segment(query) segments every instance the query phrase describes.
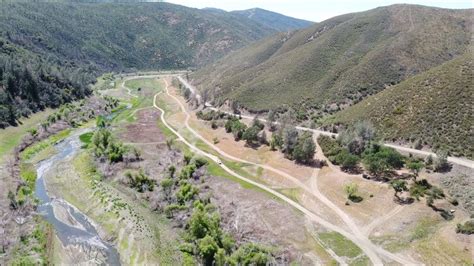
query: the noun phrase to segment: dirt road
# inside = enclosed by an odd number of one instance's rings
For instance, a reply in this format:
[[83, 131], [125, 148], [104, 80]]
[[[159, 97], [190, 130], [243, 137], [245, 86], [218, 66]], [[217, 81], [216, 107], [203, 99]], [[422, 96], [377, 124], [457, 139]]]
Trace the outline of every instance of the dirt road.
[[[177, 98], [169, 93], [168, 87], [168, 83], [165, 79], [166, 88], [165, 89], [166, 93], [178, 103], [182, 111], [186, 116], [185, 125], [188, 130], [211, 147], [221, 155], [235, 161], [254, 165], [268, 170], [286, 177], [316, 197], [338, 214], [341, 218], [348, 226], [353, 233], [349, 233], [342, 228], [331, 223], [316, 215], [302, 206], [283, 195], [261, 184], [248, 179], [239, 175], [221, 163], [218, 157], [207, 153], [199, 149], [185, 140], [181, 135], [165, 123], [164, 115], [162, 112], [162, 120], [178, 137], [178, 138], [195, 151], [211, 159], [219, 164], [224, 170], [238, 178], [254, 185], [280, 198], [297, 209], [303, 212], [314, 221], [319, 223], [327, 228], [340, 233], [356, 243], [368, 256], [375, 265], [383, 263], [376, 253], [383, 255], [385, 257], [403, 264], [413, 264], [414, 262], [386, 251], [374, 245], [359, 229], [354, 222], [349, 216], [330, 201], [318, 191], [314, 192], [296, 178], [280, 170], [267, 165], [258, 164], [240, 159], [224, 152], [199, 134], [193, 128], [189, 126], [189, 122], [190, 116], [185, 107]], [[159, 108], [156, 104], [155, 107]]]
[[[402, 152], [407, 152], [415, 155], [422, 156], [427, 156], [431, 155], [435, 158], [437, 155], [432, 152], [419, 150], [406, 147], [394, 144], [388, 143], [384, 143], [384, 145], [395, 149]], [[474, 169], [474, 161], [463, 158], [451, 157], [447, 157], [448, 161], [452, 163], [467, 167], [473, 169]], [[307, 127], [296, 126], [295, 128], [299, 130], [312, 132], [317, 135], [325, 135], [338, 137], [338, 134], [320, 130], [316, 129], [307, 128]], [[180, 76], [178, 76], [178, 80], [186, 87], [190, 89], [193, 94], [195, 94], [198, 99], [201, 99], [195, 88]], [[233, 113], [220, 110], [217, 108], [213, 107], [210, 103], [206, 102], [205, 106], [210, 108], [211, 110], [218, 111], [229, 114], [234, 115]], [[245, 115], [240, 115], [242, 118], [251, 119], [251, 120], [255, 118], [255, 116]], [[260, 118], [258, 119], [263, 122], [268, 122], [264, 119]], [[277, 121], [275, 124], [279, 124]]]

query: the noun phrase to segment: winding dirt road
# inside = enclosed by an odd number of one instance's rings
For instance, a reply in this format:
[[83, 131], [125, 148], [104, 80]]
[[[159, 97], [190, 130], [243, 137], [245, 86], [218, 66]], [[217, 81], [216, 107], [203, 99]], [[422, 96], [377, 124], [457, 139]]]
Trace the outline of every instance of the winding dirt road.
[[209, 141], [203, 137], [191, 127], [189, 125], [190, 116], [185, 107], [179, 99], [169, 93], [168, 86], [168, 82], [164, 80], [166, 86], [165, 90], [168, 96], [172, 98], [179, 104], [182, 111], [186, 116], [185, 125], [187, 129], [221, 155], [229, 159], [240, 162], [254, 165], [268, 170], [283, 176], [287, 178], [317, 198], [337, 214], [342, 219], [352, 232], [351, 234], [342, 228], [331, 223], [316, 215], [307, 209], [280, 193], [266, 186], [241, 176], [233, 171], [223, 164], [218, 157], [203, 151], [193, 145], [186, 140], [165, 121], [164, 116], [164, 111], [156, 105], [156, 94], [154, 101], [154, 106], [162, 112], [161, 120], [173, 133], [177, 135], [179, 139], [197, 153], [209, 158], [217, 163], [227, 172], [238, 178], [258, 187], [278, 197], [305, 214], [312, 220], [320, 224], [329, 229], [340, 233], [358, 245], [376, 266], [383, 263], [377, 253], [387, 258], [403, 264], [414, 264], [414, 262], [398, 255], [393, 254], [381, 248], [374, 245], [358, 227], [355, 223], [345, 212], [340, 209], [317, 190], [313, 190], [294, 177], [280, 170], [267, 165], [258, 164], [235, 157], [226, 153]]

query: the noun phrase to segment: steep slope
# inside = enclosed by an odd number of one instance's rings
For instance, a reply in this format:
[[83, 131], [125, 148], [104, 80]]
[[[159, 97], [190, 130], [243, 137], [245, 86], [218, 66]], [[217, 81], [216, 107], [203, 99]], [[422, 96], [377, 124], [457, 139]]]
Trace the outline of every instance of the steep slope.
[[281, 14], [266, 10], [258, 8], [254, 8], [252, 9], [234, 11], [231, 12], [245, 17], [255, 21], [269, 28], [272, 28], [278, 31], [282, 32], [292, 30], [300, 29], [308, 27], [315, 23], [309, 21], [286, 16]]
[[474, 57], [472, 51], [437, 67], [417, 75], [370, 97], [357, 104], [337, 113], [326, 121], [325, 124], [348, 124], [359, 120], [370, 119], [376, 126], [381, 135], [386, 139], [393, 140], [415, 141], [430, 145], [434, 149], [447, 150], [455, 156], [463, 156], [473, 159], [474, 155], [473, 137], [474, 121], [473, 110], [474, 94]]
[[315, 120], [326, 113], [331, 113], [361, 100], [367, 96], [383, 90], [386, 86], [396, 84], [409, 77], [432, 68], [465, 52], [471, 40], [472, 30], [472, 10], [451, 10], [410, 5], [395, 5], [362, 12], [335, 17], [304, 30], [272, 36], [233, 53], [194, 74], [193, 81], [201, 90], [210, 90], [215, 102], [220, 105], [227, 99], [234, 101], [251, 111], [263, 111], [271, 109], [284, 109], [290, 106], [296, 109], [302, 116]]
[[49, 106], [53, 106], [82, 97], [89, 93], [87, 86], [99, 73], [112, 70], [117, 71], [140, 69], [170, 69], [195, 67], [213, 61], [229, 52], [275, 32], [251, 20], [228, 14], [213, 14], [197, 9], [164, 3], [1, 3], [0, 8], [0, 75], [0, 127], [15, 123], [15, 119]]

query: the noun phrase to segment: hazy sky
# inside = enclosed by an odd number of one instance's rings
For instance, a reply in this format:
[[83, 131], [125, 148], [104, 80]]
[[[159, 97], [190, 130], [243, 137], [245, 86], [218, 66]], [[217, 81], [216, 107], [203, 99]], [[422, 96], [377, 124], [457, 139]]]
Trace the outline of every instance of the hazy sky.
[[342, 14], [366, 10], [380, 6], [384, 6], [399, 3], [405, 3], [416, 4], [449, 8], [473, 8], [473, 4], [472, 0], [401, 0], [397, 1], [393, 0], [166, 0], [166, 2], [174, 3], [191, 7], [201, 8], [206, 7], [213, 7], [223, 9], [229, 11], [246, 9], [258, 7], [291, 16], [317, 22]]

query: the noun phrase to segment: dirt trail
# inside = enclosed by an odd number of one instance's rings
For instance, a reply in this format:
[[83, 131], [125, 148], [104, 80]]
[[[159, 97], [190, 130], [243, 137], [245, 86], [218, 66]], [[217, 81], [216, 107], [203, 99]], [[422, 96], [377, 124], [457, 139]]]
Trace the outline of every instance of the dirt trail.
[[[210, 159], [215, 162], [228, 173], [234, 176], [279, 198], [304, 214], [313, 221], [318, 223], [330, 230], [335, 231], [345, 236], [345, 237], [358, 244], [371, 260], [374, 265], [382, 265], [383, 263], [381, 259], [377, 255], [365, 242], [361, 242], [361, 240], [352, 234], [346, 231], [342, 228], [331, 223], [318, 216], [294, 201], [282, 194], [266, 186], [249, 179], [240, 175], [224, 165], [218, 157], [203, 151], [187, 141], [184, 137], [168, 124], [164, 117], [165, 115], [165, 111], [156, 105], [156, 98], [162, 92], [155, 94], [154, 101], [154, 107], [161, 111], [161, 120], [165, 126], [175, 134], [178, 138], [181, 141], [195, 152]], [[168, 95], [177, 101], [187, 116], [186, 125], [190, 115], [185, 111], [184, 107], [179, 100], [169, 93], [167, 80], [165, 80], [166, 85], [165, 89]], [[195, 135], [199, 137], [201, 135]]]
[[[219, 163], [222, 168], [233, 175], [277, 196], [304, 213], [314, 220], [327, 228], [340, 233], [359, 245], [359, 246], [366, 254], [374, 264], [382, 264], [381, 260], [376, 253], [383, 255], [385, 257], [403, 264], [414, 264], [414, 262], [394, 254], [374, 245], [359, 229], [351, 218], [318, 191], [314, 193], [304, 184], [292, 176], [278, 169], [276, 169], [270, 166], [258, 164], [240, 159], [224, 152], [215, 145], [203, 137], [189, 126], [189, 122], [190, 116], [185, 107], [177, 98], [169, 93], [168, 87], [168, 83], [165, 79], [165, 88], [167, 95], [174, 99], [180, 105], [181, 109], [186, 116], [185, 125], [193, 134], [215, 150], [220, 154], [230, 159], [244, 163], [255, 165], [284, 176], [293, 181], [302, 188], [314, 195], [339, 215], [351, 230], [353, 234], [347, 232], [340, 227], [328, 222], [285, 196], [263, 185], [243, 177], [237, 174], [222, 164], [218, 157], [207, 153], [195, 147], [191, 144], [184, 140], [183, 142], [205, 156], [210, 158]], [[168, 126], [176, 135], [180, 136], [178, 132]], [[162, 112], [162, 121], [165, 122], [164, 117]], [[183, 140], [182, 136], [180, 139]]]

